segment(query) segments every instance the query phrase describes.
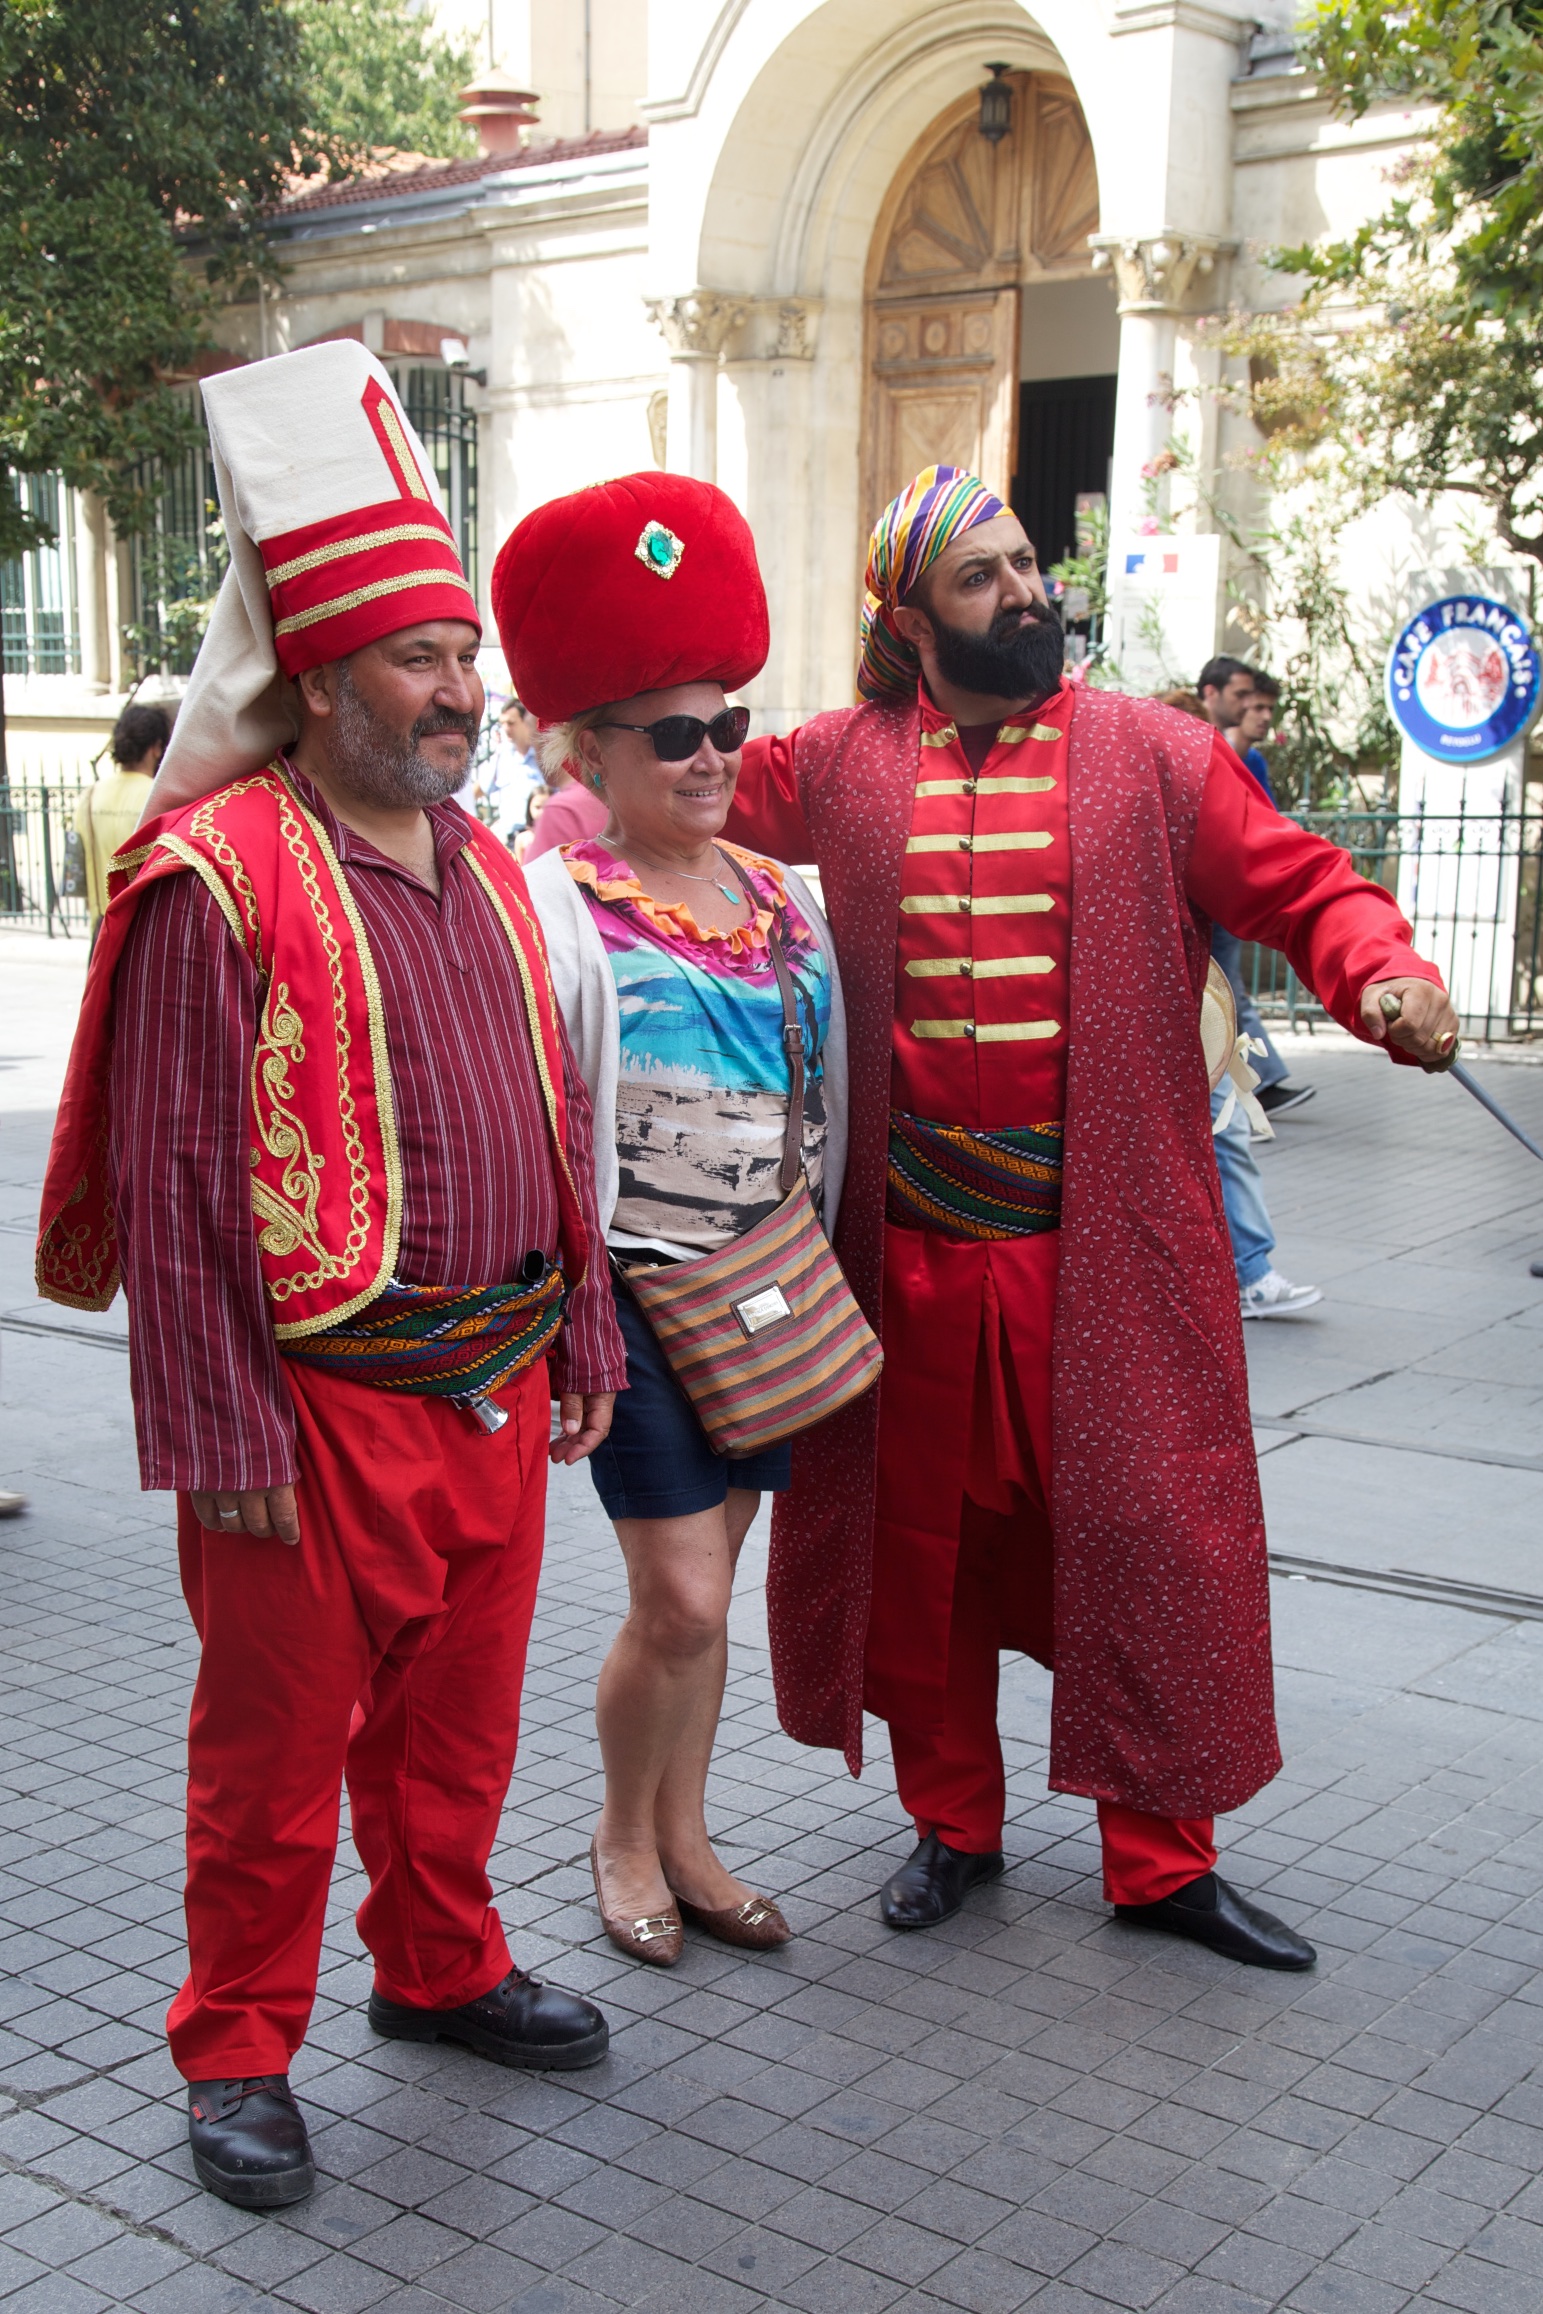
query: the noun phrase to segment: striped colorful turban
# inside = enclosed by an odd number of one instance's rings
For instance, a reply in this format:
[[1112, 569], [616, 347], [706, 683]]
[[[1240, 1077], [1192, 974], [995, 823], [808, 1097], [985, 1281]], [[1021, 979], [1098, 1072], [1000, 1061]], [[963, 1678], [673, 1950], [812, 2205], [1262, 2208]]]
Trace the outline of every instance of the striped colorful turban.
[[866, 574], [866, 594], [861, 626], [857, 687], [861, 698], [882, 702], [904, 697], [914, 691], [920, 667], [915, 649], [894, 627], [892, 613], [905, 601], [934, 559], [963, 532], [1006, 511], [1004, 504], [977, 477], [962, 469], [939, 465], [924, 469], [882, 512], [872, 532]]

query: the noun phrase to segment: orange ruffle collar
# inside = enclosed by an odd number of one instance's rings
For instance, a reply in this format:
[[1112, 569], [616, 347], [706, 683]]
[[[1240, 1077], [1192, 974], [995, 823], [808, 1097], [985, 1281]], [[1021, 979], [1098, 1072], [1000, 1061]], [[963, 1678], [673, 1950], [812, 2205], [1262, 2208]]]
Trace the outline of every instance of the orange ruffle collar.
[[[572, 879], [602, 902], [626, 902], [665, 937], [726, 946], [731, 957], [764, 949], [772, 920], [771, 908], [759, 905], [753, 925], [719, 929], [699, 926], [688, 902], [666, 902], [649, 895], [632, 872], [603, 877], [592, 861], [572, 856], [575, 851], [601, 845], [601, 838], [590, 838], [584, 846], [563, 847], [562, 857]], [[717, 847], [774, 885], [779, 907], [785, 904], [784, 876], [779, 864], [719, 839]]]

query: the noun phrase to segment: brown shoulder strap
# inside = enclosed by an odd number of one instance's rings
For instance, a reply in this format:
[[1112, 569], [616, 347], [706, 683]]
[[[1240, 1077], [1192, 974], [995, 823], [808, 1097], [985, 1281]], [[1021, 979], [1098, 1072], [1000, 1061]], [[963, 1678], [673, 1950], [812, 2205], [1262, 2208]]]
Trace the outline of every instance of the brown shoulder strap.
[[[805, 1090], [805, 1034], [798, 1019], [794, 985], [780, 941], [773, 908], [768, 934], [768, 945], [777, 980], [783, 1013], [783, 1041], [790, 1074], [790, 1096], [779, 1184], [785, 1196], [791, 1193], [801, 1175]], [[752, 923], [760, 905], [759, 897], [738, 860], [723, 850], [752, 910]]]

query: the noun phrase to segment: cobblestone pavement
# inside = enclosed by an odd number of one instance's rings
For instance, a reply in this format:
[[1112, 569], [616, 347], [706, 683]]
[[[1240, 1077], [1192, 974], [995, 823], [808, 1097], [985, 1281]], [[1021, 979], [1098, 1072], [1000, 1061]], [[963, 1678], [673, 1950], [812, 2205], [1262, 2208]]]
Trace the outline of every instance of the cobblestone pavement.
[[[311, 2203], [274, 2217], [241, 2215], [195, 2189], [160, 2019], [181, 1970], [180, 1805], [192, 1642], [176, 1587], [165, 1501], [135, 1492], [121, 1313], [79, 1321], [31, 1300], [28, 1243], [52, 1079], [11, 1012], [0, 1034], [0, 1313], [4, 1313], [0, 1480], [27, 1487], [34, 1512], [0, 1532], [5, 1672], [0, 1790], [0, 2303], [67, 2314], [123, 2304], [157, 2314], [272, 2306], [419, 2314], [943, 2311], [1390, 2314], [1405, 2306], [1532, 2314], [1543, 2304], [1543, 1837], [1543, 1478], [1535, 1411], [1543, 1364], [1543, 1289], [1525, 1273], [1543, 1238], [1537, 1176], [1452, 1088], [1399, 1078], [1326, 1038], [1297, 1064], [1321, 1092], [1264, 1157], [1287, 1268], [1330, 1289], [1317, 1319], [1250, 1330], [1275, 1549], [1290, 1556], [1468, 1586], [1467, 1602], [1286, 1578], [1275, 1583], [1285, 1774], [1225, 1828], [1227, 1867], [1320, 1944], [1315, 1975], [1274, 1978], [1112, 1923], [1100, 1902], [1089, 1808], [1044, 1793], [1047, 1679], [1019, 1663], [1003, 1679], [1013, 1798], [1007, 1877], [937, 1934], [897, 1939], [878, 1924], [872, 1892], [907, 1844], [880, 1743], [860, 1784], [777, 1732], [751, 1545], [711, 1809], [733, 1866], [783, 1899], [799, 1935], [783, 1953], [743, 1960], [696, 1937], [674, 1973], [629, 1966], [598, 1936], [584, 1858], [599, 1791], [589, 1700], [621, 1597], [615, 1548], [582, 1471], [555, 1486], [522, 1749], [493, 1872], [521, 1961], [603, 2001], [616, 2035], [604, 2066], [557, 2080], [507, 2074], [466, 2055], [375, 2042], [362, 2018], [369, 1974], [351, 1923], [361, 1883], [344, 1845], [313, 2032], [295, 2072], [325, 2179]], [[1495, 1069], [1489, 1081], [1539, 1127], [1543, 1070]]]

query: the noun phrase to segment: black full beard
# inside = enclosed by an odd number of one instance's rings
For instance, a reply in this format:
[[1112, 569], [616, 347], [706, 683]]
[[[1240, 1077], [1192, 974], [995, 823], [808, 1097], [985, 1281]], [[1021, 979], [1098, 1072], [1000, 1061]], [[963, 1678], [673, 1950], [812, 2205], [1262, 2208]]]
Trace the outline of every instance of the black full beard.
[[950, 626], [931, 613], [935, 653], [940, 674], [955, 688], [987, 698], [1021, 700], [1045, 697], [1057, 688], [1063, 671], [1065, 640], [1060, 618], [1052, 607], [1035, 605], [1027, 617], [1017, 609], [1000, 612], [987, 632], [979, 633]]
[[[357, 690], [345, 661], [337, 663], [334, 713], [325, 735], [329, 766], [340, 784], [358, 801], [379, 809], [423, 808], [448, 801], [464, 783], [477, 733], [477, 718], [436, 709], [418, 720], [405, 737], [385, 723]], [[468, 749], [467, 765], [452, 773], [435, 764], [420, 751], [421, 740], [448, 731], [464, 736]]]

